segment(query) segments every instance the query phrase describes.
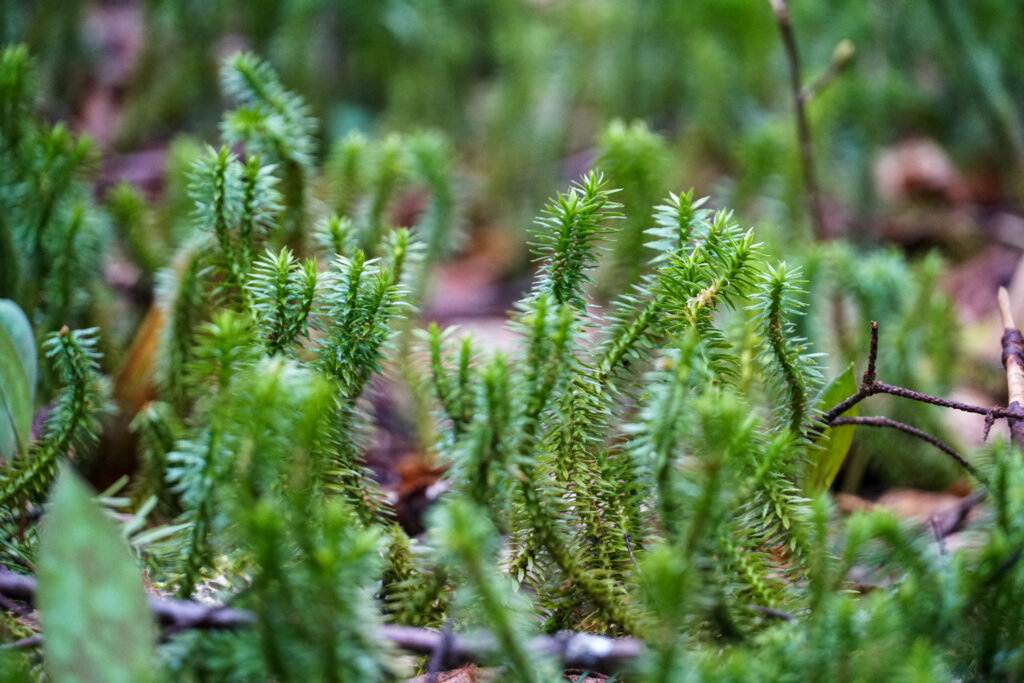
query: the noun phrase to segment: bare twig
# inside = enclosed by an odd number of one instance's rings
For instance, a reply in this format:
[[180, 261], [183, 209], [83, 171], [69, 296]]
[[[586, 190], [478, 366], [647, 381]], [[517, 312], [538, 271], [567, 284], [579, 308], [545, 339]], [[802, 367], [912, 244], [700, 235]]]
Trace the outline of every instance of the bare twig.
[[639, 564], [633, 552], [629, 535], [628, 533], [623, 533], [626, 548], [629, 555], [634, 565], [639, 566]]
[[[181, 629], [233, 629], [250, 626], [255, 620], [252, 613], [244, 610], [222, 607], [211, 607], [195, 602], [165, 598], [149, 597], [149, 606], [158, 623], [165, 628], [170, 627]], [[0, 594], [8, 599], [20, 601], [30, 605], [34, 603], [37, 582], [34, 577], [14, 574], [8, 571], [0, 571]]]
[[779, 28], [790, 71], [792, 96], [794, 101], [800, 157], [807, 200], [816, 238], [821, 241], [827, 237], [826, 229], [815, 168], [813, 148], [810, 129], [805, 109], [805, 102], [801, 80], [799, 53], [788, 10], [785, 0], [769, 0], [777, 24]]
[[939, 527], [938, 519], [934, 515], [929, 518], [928, 523], [931, 528], [937, 544], [940, 556], [944, 556], [947, 555], [947, 548], [944, 535]]
[[994, 407], [990, 412], [985, 415], [983, 430], [982, 441], [986, 442], [996, 418], [994, 412], [999, 407]]
[[932, 515], [929, 520], [936, 537], [940, 541], [961, 528], [970, 512], [987, 497], [987, 490], [981, 489], [962, 499], [954, 505], [939, 510]]
[[985, 415], [991, 413], [997, 418], [1018, 416], [1016, 417], [1024, 417], [1024, 411], [1019, 408], [991, 408], [952, 400], [925, 394], [901, 387], [890, 385], [880, 382], [876, 382], [873, 388], [872, 394], [883, 393], [911, 399], [916, 401], [976, 414]]
[[21, 617], [27, 617], [32, 614], [32, 609], [27, 606], [16, 602], [4, 595], [0, 594], [0, 608]]
[[[583, 633], [563, 632], [552, 636], [539, 636], [530, 641], [529, 648], [533, 653], [559, 657], [566, 667], [579, 667], [602, 671], [614, 671], [643, 652], [643, 643], [633, 638], [611, 638]], [[388, 624], [378, 627], [377, 637], [390, 642], [405, 651], [426, 655], [442, 652], [449, 661], [481, 661], [487, 659], [497, 647], [493, 638], [486, 632], [462, 635], [433, 631], [426, 629]], [[242, 629], [251, 627], [255, 622], [254, 614], [246, 610], [221, 607], [211, 607], [190, 601], [150, 597], [149, 606], [159, 624], [170, 629]], [[0, 595], [31, 605], [34, 601], [37, 583], [35, 578], [0, 570]], [[33, 640], [31, 644], [38, 644], [42, 640]]]
[[860, 417], [838, 417], [831, 422], [831, 426], [837, 426], [845, 424], [892, 428], [916, 437], [927, 442], [948, 455], [977, 479], [982, 479], [980, 473], [964, 458], [951, 447], [939, 439], [924, 431], [907, 424], [879, 416], [862, 416]]
[[427, 679], [427, 683], [437, 683], [439, 673], [448, 663], [451, 659], [451, 647], [453, 632], [453, 625], [451, 620], [447, 620], [442, 627], [437, 645], [432, 651], [429, 657], [426, 673]]
[[814, 81], [801, 89], [800, 96], [804, 103], [810, 102], [815, 97], [825, 90], [850, 64], [855, 53], [855, 48], [852, 42], [844, 39], [837, 44], [830, 62], [826, 70]]
[[1008, 299], [1005, 290], [1001, 288], [999, 298], [1005, 330], [1002, 340], [1003, 354], [1003, 364], [1006, 369], [1010, 398], [1008, 407], [985, 407], [938, 397], [877, 381], [878, 323], [872, 320], [871, 337], [867, 367], [857, 391], [821, 415], [818, 422], [828, 427], [847, 424], [894, 428], [927, 441], [954, 459], [977, 479], [984, 481], [979, 472], [952, 448], [935, 437], [917, 428], [882, 417], [841, 417], [848, 410], [868, 397], [878, 394], [887, 394], [937, 406], [985, 416], [984, 434], [986, 438], [995, 419], [1006, 418], [1010, 425], [1012, 438], [1019, 447], [1024, 449], [1024, 338], [1016, 327], [1010, 312]]
[[876, 371], [878, 348], [878, 335], [879, 331], [877, 321], [871, 321], [871, 328], [869, 352], [867, 368], [862, 380], [862, 385], [873, 385], [876, 381]]
[[[644, 651], [642, 642], [633, 638], [611, 638], [584, 633], [562, 632], [553, 636], [539, 636], [530, 640], [529, 651], [559, 658], [565, 667], [579, 667], [599, 671], [615, 671]], [[379, 635], [405, 651], [428, 655], [436, 651], [444, 634], [420, 628], [396, 625], [384, 625], [378, 630]], [[452, 661], [480, 661], [486, 659], [496, 647], [491, 634], [481, 633], [466, 635], [452, 634], [446, 647]]]
[[824, 413], [818, 420], [830, 427], [838, 417], [855, 405], [867, 398], [879, 394], [888, 394], [938, 406], [986, 416], [992, 419], [1007, 418], [1017, 420], [1024, 420], [1024, 406], [1011, 404], [1007, 407], [986, 407], [943, 398], [880, 382], [875, 379], [875, 361], [877, 354], [877, 323], [872, 322], [872, 347], [869, 354], [868, 367], [861, 384], [856, 392]]
[[778, 620], [788, 622], [793, 622], [797, 621], [797, 617], [790, 613], [779, 609], [754, 604], [750, 604], [746, 606], [753, 611], [765, 616]]
[[12, 642], [3, 644], [0, 648], [7, 649], [29, 649], [41, 646], [42, 642], [42, 637], [39, 635], [34, 635]]

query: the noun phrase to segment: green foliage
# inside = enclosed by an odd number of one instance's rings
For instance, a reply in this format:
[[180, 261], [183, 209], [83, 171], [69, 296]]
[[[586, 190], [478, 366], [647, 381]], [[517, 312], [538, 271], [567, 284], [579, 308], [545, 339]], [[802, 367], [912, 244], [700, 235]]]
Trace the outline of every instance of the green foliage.
[[795, 436], [804, 433], [804, 425], [809, 415], [810, 394], [814, 387], [810, 383], [818, 381], [820, 377], [811, 357], [804, 353], [806, 340], [796, 336], [794, 323], [788, 318], [801, 314], [801, 309], [806, 305], [799, 297], [807, 292], [800, 288], [804, 283], [799, 279], [801, 274], [798, 269], [787, 270], [785, 262], [765, 273], [753, 306], [760, 311], [755, 321], [760, 327], [760, 331], [768, 346], [765, 352], [771, 354], [777, 377], [772, 378], [777, 384], [781, 384], [786, 406], [786, 420], [789, 429]]
[[106, 207], [122, 241], [130, 251], [134, 262], [138, 263], [145, 273], [151, 276], [167, 261], [167, 247], [160, 235], [156, 235], [149, 221], [148, 204], [142, 195], [127, 182], [121, 182], [111, 191], [106, 200]]
[[[252, 155], [276, 165], [281, 183], [285, 210], [281, 218], [290, 239], [300, 244], [307, 222], [308, 182], [314, 163], [314, 135], [316, 124], [302, 98], [284, 89], [269, 66], [251, 54], [239, 53], [226, 61], [221, 73], [222, 89], [240, 105], [225, 116], [222, 125], [222, 134], [227, 144], [244, 143]], [[269, 211], [274, 211], [273, 203], [260, 195], [266, 193], [257, 186], [268, 183], [267, 170], [261, 170], [259, 162], [250, 158], [246, 165], [246, 183], [245, 200]], [[241, 212], [244, 219], [250, 217], [257, 223], [258, 210]]]
[[433, 526], [444, 555], [443, 562], [464, 581], [465, 586], [454, 608], [455, 612], [473, 616], [473, 620], [491, 629], [511, 679], [525, 683], [543, 680], [554, 680], [555, 672], [551, 662], [527, 652], [524, 646], [529, 633], [528, 607], [521, 594], [515, 592], [510, 578], [499, 573], [495, 566], [497, 548], [495, 530], [490, 527], [485, 512], [467, 500], [454, 500], [437, 511]]
[[[878, 367], [887, 382], [936, 395], [944, 395], [953, 385], [959, 324], [952, 306], [939, 287], [942, 260], [935, 253], [911, 263], [892, 250], [861, 252], [844, 245], [836, 245], [825, 252], [822, 269], [828, 271], [819, 275], [818, 296], [835, 296], [855, 311], [860, 319], [877, 321], [887, 340], [879, 349]], [[879, 457], [884, 437], [875, 430], [860, 430], [851, 449], [863, 467], [888, 481], [907, 486], [938, 488], [947, 485], [957, 473], [950, 463], [925, 444], [913, 442], [897, 449], [886, 448], [894, 457]], [[865, 411], [878, 411], [892, 419], [915, 425], [946, 441], [953, 441], [941, 409], [902, 401], [883, 401], [864, 406]], [[835, 355], [839, 371], [845, 363], [861, 361], [866, 352], [865, 339], [861, 334], [861, 345], [840, 337], [840, 347]], [[843, 486], [855, 486], [857, 482], [851, 481]]]
[[208, 303], [204, 297], [204, 287], [207, 283], [208, 272], [203, 263], [202, 244], [198, 242], [181, 248], [171, 267], [158, 273], [156, 289], [157, 304], [164, 319], [161, 332], [160, 351], [156, 372], [158, 382], [166, 393], [168, 401], [180, 411], [184, 411], [188, 402], [186, 372], [193, 356], [193, 340], [199, 324], [207, 310]]
[[320, 360], [323, 370], [340, 382], [343, 397], [352, 402], [362, 393], [371, 373], [379, 369], [383, 345], [390, 335], [390, 322], [399, 312], [398, 286], [391, 272], [373, 260], [367, 261], [363, 253], [357, 249], [351, 259], [340, 256], [333, 262], [332, 277], [326, 289], [324, 310], [318, 318], [318, 324], [326, 333], [320, 341]]
[[10, 506], [12, 502], [22, 498], [38, 501], [44, 498], [48, 486], [55, 474], [59, 460], [72, 452], [82, 459], [97, 439], [100, 415], [105, 411], [108, 391], [106, 380], [99, 373], [99, 357], [95, 349], [96, 343], [96, 329], [70, 331], [65, 327], [60, 332], [50, 335], [44, 344], [47, 356], [52, 360], [55, 372], [62, 384], [53, 407], [43, 427], [41, 436], [26, 453], [6, 466], [0, 477], [0, 506]]
[[283, 248], [277, 255], [269, 251], [255, 263], [248, 285], [253, 299], [252, 310], [258, 317], [256, 323], [258, 331], [266, 346], [268, 355], [288, 351], [299, 337], [308, 337], [308, 320], [318, 284], [318, 276], [315, 262], [309, 261], [299, 264], [287, 248]]
[[262, 166], [257, 157], [249, 156], [244, 164], [223, 146], [218, 153], [208, 149], [208, 154], [196, 161], [191, 178], [190, 193], [195, 204], [194, 218], [197, 229], [213, 234], [219, 249], [219, 257], [215, 262], [230, 287], [241, 290], [246, 283], [256, 246], [272, 225], [278, 209], [274, 178], [269, 174], [270, 168]]
[[87, 487], [72, 471], [64, 470], [54, 487], [44, 531], [40, 542], [38, 596], [42, 624], [45, 635], [46, 674], [55, 680], [100, 680], [120, 682], [161, 680], [155, 665], [155, 634], [138, 570], [115, 526], [91, 498]]
[[619, 205], [611, 201], [609, 192], [603, 188], [604, 181], [601, 176], [591, 173], [564, 194], [558, 194], [545, 209], [542, 218], [538, 219], [534, 247], [542, 263], [535, 289], [538, 295], [549, 295], [555, 304], [569, 304], [577, 308], [584, 308], [584, 286], [592, 281], [587, 272], [597, 263], [594, 242], [606, 229], [604, 223], [610, 219], [620, 217], [615, 212]]
[[241, 106], [226, 117], [223, 126], [226, 139], [230, 142], [246, 142], [256, 153], [282, 163], [286, 162], [307, 168], [312, 165], [313, 138], [316, 122], [309, 117], [308, 109], [302, 99], [284, 88], [271, 68], [252, 54], [240, 53], [226, 61], [221, 73], [222, 86], [226, 93], [237, 100]]
[[[244, 54], [228, 60], [222, 81], [240, 105], [223, 120], [224, 146], [194, 154], [189, 191], [194, 234], [159, 228], [179, 252], [157, 275], [161, 317], [156, 397], [133, 419], [145, 465], [123, 533], [141, 553], [157, 589], [249, 608], [256, 622], [241, 633], [165, 633], [160, 666], [181, 680], [394, 680], [408, 672], [377, 631], [381, 623], [489, 630], [500, 676], [522, 681], [555, 680], [559, 665], [531, 650], [531, 636], [566, 629], [642, 637], [648, 646], [628, 674], [639, 680], [931, 677], [1017, 678], [1024, 584], [1016, 567], [1024, 537], [1024, 464], [1001, 443], [981, 453], [993, 517], [976, 547], [950, 555], [881, 513], [836, 520], [826, 491], [849, 444], [845, 430], [818, 431], [815, 417], [850, 392], [852, 369], [822, 390], [823, 298], [881, 320], [892, 333], [879, 361], [892, 381], [912, 385], [928, 364], [950, 368], [949, 347], [934, 336], [950, 323], [948, 303], [934, 293], [939, 264], [930, 258], [912, 266], [894, 254], [792, 246], [781, 255], [727, 210], [711, 211], [691, 190], [662, 200], [664, 144], [641, 125], [610, 128], [601, 161], [624, 191], [625, 216], [598, 172], [587, 173], [543, 208], [533, 239], [538, 278], [511, 315], [514, 340], [503, 354], [437, 325], [428, 326], [421, 362], [408, 341], [429, 283], [427, 274], [457, 239], [460, 189], [452, 147], [434, 132], [369, 138], [354, 134], [334, 144], [321, 174], [310, 109], [262, 61]], [[63, 329], [44, 342], [62, 385], [41, 436], [0, 469], [3, 556], [35, 560], [35, 531], [17, 529], [44, 495], [60, 459], [80, 461], [95, 439], [105, 396], [94, 332]], [[443, 496], [416, 541], [403, 531], [368, 465], [380, 386], [411, 394], [410, 404], [434, 409], [421, 442], [444, 465]], [[87, 224], [92, 205], [57, 197], [81, 192], [79, 143], [30, 117], [27, 58], [17, 49], [4, 51], [0, 87], [18, 96], [0, 111], [30, 144], [26, 159], [45, 160], [43, 191], [66, 185], [43, 203], [81, 207], [64, 249]], [[54, 493], [53, 518], [99, 528], [95, 506], [65, 478]], [[82, 539], [56, 522], [45, 528], [38, 561], [52, 580], [68, 578], [54, 566]], [[147, 205], [122, 188], [107, 203], [126, 235], [147, 231]], [[36, 268], [48, 227], [38, 220], [13, 238], [19, 267]], [[606, 314], [598, 306], [594, 279], [606, 246], [622, 277]], [[497, 101], [547, 90], [533, 69], [500, 84]], [[626, 20], [613, 3], [580, 17], [583, 43], [610, 17]], [[425, 191], [430, 195], [405, 227], [395, 227], [398, 200]], [[14, 181], [2, 185], [4, 208], [27, 191], [25, 168], [11, 165]], [[65, 290], [82, 262], [71, 252], [53, 266]], [[527, 67], [530, 55], [503, 43], [500, 63]], [[657, 27], [646, 5], [621, 32]], [[721, 67], [723, 49], [703, 40], [702, 62]], [[841, 336], [836, 355], [844, 368], [856, 344]], [[488, 28], [500, 43], [518, 35], [501, 22]], [[91, 604], [104, 592], [78, 585], [75, 598]], [[509, 24], [525, 21], [514, 5], [499, 3]], [[143, 530], [153, 511], [176, 524]], [[323, 260], [307, 259], [313, 226]], [[43, 604], [44, 622], [72, 601]], [[18, 209], [40, 219], [39, 196]], [[105, 580], [128, 584], [124, 562]], [[166, 210], [185, 196], [179, 176]], [[544, 45], [551, 35], [539, 27], [531, 38]], [[668, 102], [671, 88], [643, 95]], [[361, 9], [356, 17], [376, 22], [376, 10]], [[105, 550], [108, 538], [74, 560]], [[154, 250], [150, 268], [168, 262]], [[539, 12], [572, 13], [572, 4]]]
[[38, 85], [35, 66], [23, 46], [3, 48], [0, 58], [0, 217], [0, 297], [12, 299], [47, 333], [66, 323], [84, 323], [91, 306], [89, 290], [100, 287], [98, 276], [107, 233], [106, 220], [93, 201], [87, 179], [95, 160], [95, 150], [88, 138], [75, 138], [61, 122], [52, 126], [40, 122], [33, 114]]

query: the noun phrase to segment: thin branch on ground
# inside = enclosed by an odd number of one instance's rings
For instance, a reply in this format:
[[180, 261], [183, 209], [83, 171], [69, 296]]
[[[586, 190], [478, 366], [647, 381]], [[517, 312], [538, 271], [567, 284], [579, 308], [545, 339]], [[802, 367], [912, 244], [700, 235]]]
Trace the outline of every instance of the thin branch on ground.
[[987, 490], [981, 489], [962, 499], [953, 505], [939, 510], [929, 517], [929, 521], [937, 541], [941, 541], [956, 531], [960, 530], [967, 519], [968, 514], [981, 502], [987, 497]]
[[746, 606], [750, 609], [762, 615], [774, 619], [787, 622], [794, 622], [798, 620], [796, 616], [783, 610], [764, 606], [751, 604]]
[[39, 635], [35, 635], [1, 645], [0, 648], [5, 649], [31, 649], [39, 647], [42, 645], [42, 637]]
[[[612, 638], [584, 633], [563, 632], [552, 636], [539, 636], [531, 639], [528, 649], [536, 654], [557, 657], [566, 668], [586, 668], [602, 672], [617, 670], [643, 652], [643, 642], [630, 637]], [[406, 651], [426, 655], [435, 652], [445, 634], [421, 628], [396, 625], [384, 625], [379, 628], [378, 634]], [[453, 634], [447, 637], [448, 642], [445, 646], [452, 661], [481, 661], [487, 659], [496, 647], [491, 634], [481, 633], [466, 635]]]
[[450, 619], [445, 621], [440, 632], [441, 637], [436, 646], [432, 651], [429, 656], [426, 673], [428, 683], [437, 683], [438, 675], [442, 670], [452, 659], [452, 655], [450, 646], [452, 642], [452, 637], [454, 633], [452, 621]]
[[[230, 608], [204, 605], [196, 602], [149, 596], [149, 607], [158, 623], [164, 628], [189, 629], [234, 629], [251, 626], [255, 621], [254, 615], [249, 611]], [[34, 604], [37, 583], [35, 578], [0, 570], [0, 594], [8, 599], [20, 601], [29, 605]]]
[[[536, 654], [557, 657], [567, 667], [580, 667], [603, 671], [615, 671], [644, 651], [642, 641], [630, 637], [614, 638], [566, 631], [552, 636], [539, 636], [530, 640], [529, 649]], [[377, 638], [389, 641], [402, 650], [416, 654], [433, 655], [442, 652], [446, 661], [486, 661], [497, 647], [492, 636], [486, 632], [464, 635], [434, 631], [428, 629], [388, 624], [378, 627]], [[164, 628], [177, 631], [189, 629], [234, 630], [249, 628], [255, 624], [255, 615], [248, 610], [204, 605], [196, 602], [167, 598], [149, 597], [149, 605], [157, 622]], [[15, 574], [0, 569], [0, 596], [30, 605], [34, 604], [37, 583], [34, 577]], [[38, 646], [42, 641], [41, 637], [35, 636], [7, 646], [22, 648]]]

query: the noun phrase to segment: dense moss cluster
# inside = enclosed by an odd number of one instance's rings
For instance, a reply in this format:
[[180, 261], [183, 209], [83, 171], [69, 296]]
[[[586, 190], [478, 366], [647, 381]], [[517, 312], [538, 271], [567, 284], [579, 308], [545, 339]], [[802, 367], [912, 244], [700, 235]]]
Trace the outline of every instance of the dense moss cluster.
[[[1020, 650], [1024, 575], [1017, 563], [1024, 540], [1024, 467], [1018, 454], [997, 443], [974, 459], [988, 485], [992, 512], [975, 549], [951, 555], [883, 512], [837, 518], [828, 491], [849, 439], [815, 421], [853, 380], [811, 350], [822, 334], [829, 296], [842, 292], [861, 313], [872, 314], [896, 288], [916, 295], [921, 318], [894, 321], [895, 351], [881, 355], [886, 371], [903, 377], [950, 352], [930, 336], [948, 325], [948, 309], [929, 287], [935, 271], [886, 254], [861, 258], [843, 246], [767, 247], [728, 211], [712, 211], [690, 191], [652, 200], [665, 152], [643, 126], [610, 128], [599, 161], [622, 187], [628, 216], [599, 170], [589, 172], [550, 201], [533, 228], [537, 278], [510, 315], [516, 346], [501, 354], [482, 341], [431, 324], [416, 343], [417, 312], [432, 270], [459, 236], [458, 186], [451, 148], [433, 132], [373, 141], [353, 135], [337, 144], [322, 169], [317, 162], [309, 109], [251, 54], [228, 59], [221, 79], [238, 106], [223, 118], [224, 147], [195, 151], [189, 177], [190, 227], [163, 231], [125, 187], [112, 195], [110, 212], [92, 204], [80, 174], [86, 145], [32, 117], [31, 64], [21, 48], [0, 55], [0, 234], [4, 294], [29, 312], [55, 368], [44, 390], [57, 397], [41, 436], [0, 468], [4, 560], [19, 571], [33, 566], [38, 547], [24, 522], [43, 500], [60, 461], [86, 462], [107, 399], [94, 330], [54, 331], [58, 321], [97, 320], [101, 304], [76, 297], [98, 279], [89, 226], [119, 215], [118, 224], [154, 231], [161, 333], [155, 347], [156, 398], [133, 417], [145, 461], [131, 499], [101, 499], [133, 513], [124, 531], [157, 589], [186, 598], [210, 596], [251, 611], [255, 623], [234, 632], [172, 632], [159, 646], [161, 675], [183, 680], [393, 680], [406, 664], [374, 631], [382, 623], [491, 632], [502, 677], [520, 681], [558, 680], [559, 662], [531, 651], [531, 636], [567, 629], [641, 638], [647, 646], [622, 676], [629, 681], [1018, 677], [1024, 668]], [[374, 425], [370, 386], [377, 377], [395, 384], [433, 412], [420, 441], [444, 468], [447, 491], [426, 518], [427, 533], [410, 539], [365, 464]], [[426, 207], [408, 229], [391, 226], [386, 209], [397, 192], [414, 185], [430, 192]], [[853, 261], [883, 275], [854, 287]]]

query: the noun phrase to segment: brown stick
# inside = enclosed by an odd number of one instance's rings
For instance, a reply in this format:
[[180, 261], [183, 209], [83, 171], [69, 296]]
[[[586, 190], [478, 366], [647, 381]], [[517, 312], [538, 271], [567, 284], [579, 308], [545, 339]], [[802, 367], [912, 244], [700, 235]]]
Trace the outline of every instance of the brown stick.
[[[582, 668], [605, 672], [617, 670], [643, 652], [644, 647], [642, 642], [633, 638], [611, 638], [583, 633], [563, 632], [554, 636], [539, 636], [531, 639], [528, 649], [535, 654], [557, 657], [566, 668]], [[385, 625], [378, 628], [379, 635], [407, 652], [428, 655], [438, 650], [444, 637], [443, 633], [420, 628], [397, 625]], [[450, 634], [444, 646], [452, 662], [486, 660], [496, 648], [492, 637], [485, 632], [472, 635]]]
[[[530, 641], [529, 650], [535, 654], [556, 657], [566, 666], [605, 672], [615, 671], [644, 651], [643, 642], [633, 638], [614, 638], [566, 631], [552, 636], [537, 636]], [[448, 634], [427, 629], [387, 624], [377, 628], [377, 638], [389, 641], [403, 650], [418, 654], [429, 655], [442, 650], [450, 661], [484, 661], [493, 654], [497, 646], [490, 634], [483, 632], [468, 635]], [[188, 629], [238, 630], [251, 627], [256, 621], [251, 611], [224, 607], [212, 607], [185, 600], [149, 597], [149, 606], [159, 624], [173, 631]], [[30, 576], [17, 575], [0, 568], [0, 595], [31, 605], [34, 601], [37, 585], [36, 579]], [[15, 647], [26, 647], [41, 644], [41, 639], [34, 639], [20, 643]]]
[[1007, 418], [1014, 443], [1024, 451], [1024, 338], [1016, 327], [1010, 312], [1008, 297], [1004, 289], [1000, 289], [999, 300], [1005, 331], [1002, 339], [1003, 353], [1003, 364], [1006, 369], [1010, 398], [1007, 408], [998, 407], [988, 408], [933, 396], [877, 381], [878, 324], [872, 320], [871, 337], [867, 367], [857, 391], [821, 415], [817, 429], [823, 424], [829, 427], [844, 424], [852, 424], [894, 428], [927, 441], [954, 459], [977, 479], [984, 481], [981, 474], [953, 449], [935, 437], [917, 428], [882, 417], [839, 417], [845, 412], [868, 397], [878, 394], [887, 394], [930, 404], [985, 416], [985, 437], [996, 418]]
[[805, 109], [805, 92], [801, 84], [800, 62], [796, 41], [785, 0], [769, 0], [777, 24], [779, 28], [790, 71], [792, 96], [794, 101], [801, 166], [809, 210], [816, 238], [820, 241], [826, 238], [827, 234], [816, 174], [810, 128]]
[[[150, 596], [149, 607], [160, 626], [182, 629], [233, 629], [252, 625], [255, 620], [253, 614], [249, 611], [223, 607], [211, 607], [195, 602]], [[35, 578], [28, 576], [15, 574], [5, 570], [0, 570], [0, 594], [9, 599], [23, 602], [30, 605], [34, 603], [37, 583]]]
[[934, 396], [877, 381], [876, 370], [878, 335], [877, 323], [872, 321], [872, 341], [868, 361], [868, 367], [857, 391], [824, 413], [818, 420], [830, 427], [838, 417], [855, 405], [867, 398], [879, 394], [888, 394], [938, 406], [986, 416], [987, 420], [1006, 418], [1020, 421], [1024, 419], [1024, 405], [1011, 405], [1005, 408], [999, 407], [990, 408]]
[[915, 427], [882, 416], [861, 416], [857, 417], [838, 417], [832, 421], [831, 426], [837, 426], [845, 424], [891, 428], [909, 434], [927, 442], [948, 455], [977, 479], [981, 478], [980, 473], [964, 458], [946, 443], [926, 432]]
[[812, 82], [801, 89], [801, 98], [805, 103], [809, 102], [827, 88], [846, 68], [850, 63], [855, 53], [855, 47], [851, 41], [844, 39], [834, 49], [833, 56], [825, 72]]
[[[1002, 362], [1006, 373], [1008, 392], [1008, 407], [1020, 409], [1024, 404], [1024, 339], [1013, 318], [1007, 290], [1001, 286], [998, 293], [998, 302], [1004, 329], [1001, 341], [1002, 347]], [[1012, 441], [1024, 451], [1024, 420], [1015, 417], [1008, 419]]]

